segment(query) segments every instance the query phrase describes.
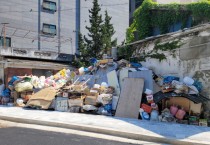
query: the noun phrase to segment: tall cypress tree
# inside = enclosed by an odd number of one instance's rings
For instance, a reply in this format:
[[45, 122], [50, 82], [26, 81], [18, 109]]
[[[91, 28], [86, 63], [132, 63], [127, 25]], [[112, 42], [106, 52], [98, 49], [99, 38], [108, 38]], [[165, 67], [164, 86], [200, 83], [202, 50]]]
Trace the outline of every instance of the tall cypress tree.
[[100, 14], [99, 13], [101, 9], [98, 3], [98, 0], [93, 0], [93, 5], [92, 9], [89, 10], [90, 16], [89, 14], [90, 27], [86, 26], [86, 29], [89, 31], [88, 36], [90, 37], [85, 37], [85, 41], [87, 44], [87, 48], [88, 54], [87, 59], [91, 58], [89, 57], [94, 57], [100, 59], [102, 57], [103, 41], [102, 25], [103, 25], [102, 15]]
[[115, 33], [115, 31], [113, 25], [112, 23], [111, 25], [111, 21], [112, 17], [109, 16], [107, 10], [105, 12], [105, 18], [103, 26], [103, 42], [104, 46], [103, 49], [104, 47], [103, 51], [104, 53], [108, 53], [112, 46], [116, 46], [117, 42], [117, 39], [114, 39], [112, 42], [112, 37]]

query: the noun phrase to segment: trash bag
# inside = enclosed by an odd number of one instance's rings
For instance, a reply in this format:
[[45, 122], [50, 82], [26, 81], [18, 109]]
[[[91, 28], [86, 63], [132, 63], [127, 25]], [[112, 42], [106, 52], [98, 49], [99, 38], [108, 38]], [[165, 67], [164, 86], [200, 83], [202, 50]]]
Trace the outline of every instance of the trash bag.
[[13, 83], [18, 80], [20, 80], [20, 78], [16, 76], [13, 76], [9, 82], [8, 81], [8, 85], [9, 85], [13, 86], [14, 84]]
[[97, 101], [98, 102], [104, 104], [102, 105], [110, 104], [111, 101], [112, 103], [112, 94], [102, 94], [98, 96]]
[[179, 81], [179, 77], [171, 76], [168, 76], [164, 77], [163, 83], [170, 83], [174, 80]]
[[83, 108], [84, 110], [89, 111], [93, 111], [97, 110], [97, 107], [96, 107], [92, 105], [84, 105]]
[[20, 82], [15, 85], [15, 90], [18, 92], [28, 91], [33, 89], [33, 85], [29, 82]]
[[130, 63], [132, 67], [137, 68], [143, 67], [142, 66], [142, 64], [140, 63], [136, 63], [132, 62]]
[[38, 88], [39, 80], [40, 79], [36, 76], [32, 76], [31, 80], [31, 84], [35, 87], [33, 88]]
[[196, 87], [199, 92], [201, 92], [203, 88], [202, 82], [200, 82], [196, 80], [193, 85], [194, 86]]
[[6, 89], [2, 91], [1, 96], [4, 97], [10, 97], [10, 90], [6, 88]]
[[109, 113], [111, 113], [112, 109], [112, 104], [107, 104], [104, 106], [104, 110], [105, 110]]
[[45, 85], [45, 76], [40, 76], [38, 86], [38, 88], [43, 88]]

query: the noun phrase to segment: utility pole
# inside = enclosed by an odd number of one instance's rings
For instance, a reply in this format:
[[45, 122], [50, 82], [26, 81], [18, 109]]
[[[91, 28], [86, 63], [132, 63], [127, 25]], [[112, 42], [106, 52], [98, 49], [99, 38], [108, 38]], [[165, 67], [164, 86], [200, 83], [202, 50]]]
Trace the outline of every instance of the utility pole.
[[38, 50], [40, 50], [41, 46], [40, 42], [41, 40], [40, 32], [41, 30], [40, 31], [41, 27], [40, 24], [41, 26], [41, 0], [38, 0]]
[[6, 25], [10, 23], [0, 23], [4, 26], [3, 27], [4, 39], [3, 37], [4, 48], [6, 48]]
[[60, 53], [61, 49], [60, 51], [61, 47], [61, 38], [60, 40], [61, 34], [61, 0], [58, 0], [58, 53]]

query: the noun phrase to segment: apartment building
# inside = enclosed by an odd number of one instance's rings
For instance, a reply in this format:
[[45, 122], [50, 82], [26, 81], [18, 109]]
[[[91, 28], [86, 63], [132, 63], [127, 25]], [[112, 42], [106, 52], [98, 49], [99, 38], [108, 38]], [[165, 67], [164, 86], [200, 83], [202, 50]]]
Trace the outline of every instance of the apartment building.
[[[0, 67], [0, 78], [3, 73], [5, 68], [34, 68], [49, 69], [53, 68], [53, 70], [58, 69], [65, 66], [58, 65], [61, 63], [69, 64], [72, 60], [75, 53], [78, 53], [78, 32], [80, 31], [83, 35], [87, 35], [88, 31], [84, 28], [89, 25], [89, 14], [88, 10], [92, 8], [92, 0], [0, 0], [0, 29], [1, 33], [0, 38], [0, 58], [3, 62]], [[98, 0], [101, 7], [101, 13], [103, 14], [106, 9], [112, 18], [111, 23], [113, 23], [116, 32], [114, 37], [118, 39], [118, 45], [125, 39], [126, 30], [129, 26], [129, 0]], [[51, 64], [42, 64], [48, 61], [54, 62]], [[36, 59], [37, 63], [33, 63]], [[54, 63], [58, 61], [58, 64]]]

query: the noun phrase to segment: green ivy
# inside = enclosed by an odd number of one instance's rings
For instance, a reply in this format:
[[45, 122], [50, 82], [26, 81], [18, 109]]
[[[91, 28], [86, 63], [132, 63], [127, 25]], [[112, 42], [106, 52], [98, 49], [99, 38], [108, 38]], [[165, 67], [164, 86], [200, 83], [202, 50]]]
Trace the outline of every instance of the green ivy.
[[181, 22], [182, 24], [182, 28], [184, 28], [189, 17], [192, 16], [193, 20], [193, 24], [196, 24], [209, 21], [210, 19], [210, 1], [208, 0], [204, 0], [197, 2], [186, 4], [179, 4], [175, 3], [169, 4], [156, 4], [158, 3], [151, 1], [153, 0], [144, 0], [144, 1], [140, 7], [135, 10], [134, 15], [134, 21], [132, 25], [127, 29], [127, 34], [126, 38], [127, 43], [129, 43], [135, 41], [135, 38], [133, 33], [136, 31], [138, 35], [138, 40], [139, 40], [143, 39], [152, 35], [152, 28], [159, 28], [162, 35], [163, 34], [169, 32], [170, 26], [175, 23], [177, 22]]
[[140, 59], [140, 61], [145, 61], [147, 57], [148, 58], [152, 58], [157, 59], [160, 61], [165, 60], [167, 58], [165, 54], [163, 53], [166, 52], [171, 52], [169, 53], [173, 56], [175, 56], [175, 51], [176, 49], [181, 47], [184, 44], [180, 42], [182, 41], [180, 40], [175, 40], [171, 42], [161, 43], [160, 40], [156, 40], [154, 48], [151, 51], [147, 52], [144, 51], [141, 56]]

